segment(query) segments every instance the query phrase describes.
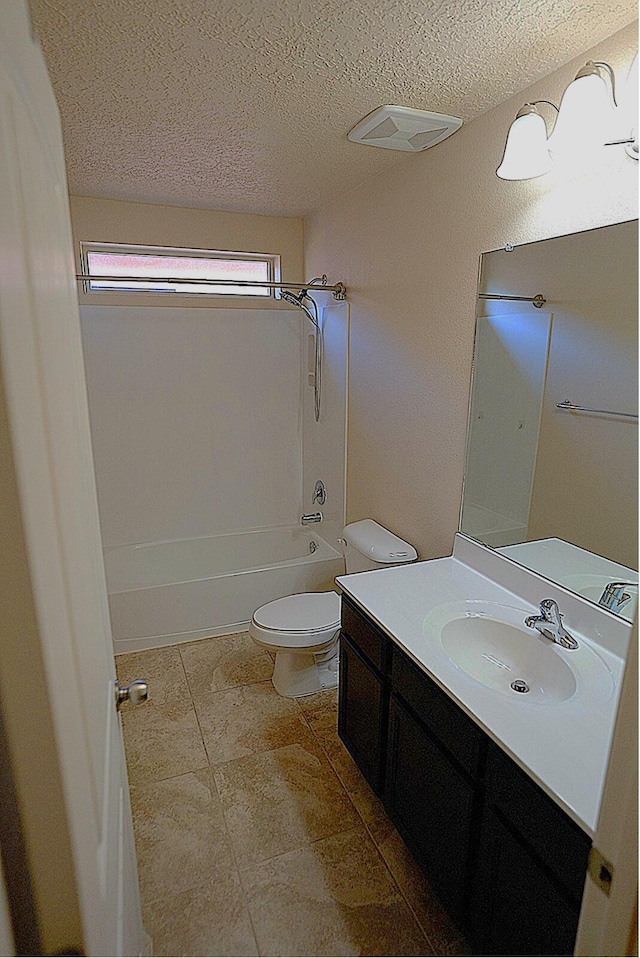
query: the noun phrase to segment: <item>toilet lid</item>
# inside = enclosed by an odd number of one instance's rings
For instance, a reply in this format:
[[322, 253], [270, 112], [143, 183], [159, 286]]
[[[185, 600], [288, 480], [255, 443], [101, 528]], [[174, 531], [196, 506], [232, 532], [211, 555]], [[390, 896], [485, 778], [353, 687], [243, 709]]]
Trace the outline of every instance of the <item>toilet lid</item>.
[[338, 628], [340, 624], [340, 597], [335, 591], [320, 593], [306, 593], [290, 595], [273, 601], [259, 608], [254, 614], [253, 618], [257, 625], [267, 629], [286, 632], [314, 632], [332, 628]]

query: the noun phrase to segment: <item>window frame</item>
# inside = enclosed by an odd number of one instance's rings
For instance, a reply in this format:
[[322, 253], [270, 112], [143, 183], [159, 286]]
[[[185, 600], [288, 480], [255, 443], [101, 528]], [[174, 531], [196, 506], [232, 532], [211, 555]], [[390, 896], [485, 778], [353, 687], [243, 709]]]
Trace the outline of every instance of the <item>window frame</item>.
[[[192, 259], [221, 260], [243, 262], [257, 262], [266, 263], [268, 268], [268, 278], [266, 282], [280, 282], [280, 255], [276, 254], [238, 251], [212, 250], [192, 248], [80, 241], [80, 262], [83, 276], [90, 277], [89, 253], [111, 253]], [[219, 299], [232, 296], [234, 300], [244, 297], [263, 302], [280, 298], [280, 289], [269, 288], [267, 294], [255, 292], [253, 287], [229, 287], [241, 292], [213, 292], [203, 287], [203, 291], [172, 289], [156, 289], [142, 288], [132, 283], [126, 286], [96, 288], [92, 278], [83, 280], [82, 285], [84, 293], [90, 296], [101, 295], [129, 295], [162, 296], [168, 294], [172, 296]], [[148, 281], [148, 277], [140, 276], [141, 282]], [[95, 275], [95, 281], [99, 281], [101, 276]], [[216, 285], [216, 280], [211, 280], [211, 285]]]

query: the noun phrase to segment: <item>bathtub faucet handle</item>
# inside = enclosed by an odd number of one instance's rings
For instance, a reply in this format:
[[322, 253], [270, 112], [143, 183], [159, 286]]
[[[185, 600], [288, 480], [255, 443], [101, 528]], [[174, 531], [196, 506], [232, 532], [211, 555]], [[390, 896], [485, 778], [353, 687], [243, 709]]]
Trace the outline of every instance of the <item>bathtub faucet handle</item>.
[[304, 525], [321, 522], [323, 519], [323, 514], [320, 512], [309, 514], [303, 514], [301, 518], [301, 524]]
[[312, 500], [312, 504], [319, 503], [320, 505], [324, 505], [326, 498], [326, 488], [322, 480], [318, 480], [315, 485]]

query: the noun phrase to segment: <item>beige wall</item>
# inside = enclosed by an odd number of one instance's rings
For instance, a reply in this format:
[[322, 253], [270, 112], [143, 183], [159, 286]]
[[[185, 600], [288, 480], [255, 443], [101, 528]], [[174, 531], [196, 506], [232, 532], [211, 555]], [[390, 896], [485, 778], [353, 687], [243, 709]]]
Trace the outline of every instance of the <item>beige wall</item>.
[[[281, 255], [281, 279], [295, 282], [304, 280], [303, 269], [302, 220], [291, 217], [279, 217], [141, 204], [85, 197], [71, 196], [70, 203], [76, 270], [80, 272], [80, 242], [85, 241], [268, 253]], [[175, 297], [164, 295], [105, 296], [96, 293], [85, 294], [79, 286], [80, 305], [97, 305], [176, 306]], [[236, 296], [198, 302], [193, 296], [188, 299], [190, 307], [218, 305], [240, 308], [282, 308], [282, 303], [274, 300], [271, 304]]]
[[395, 167], [309, 216], [305, 223], [306, 273], [326, 272], [331, 282], [342, 280], [348, 285], [351, 321], [347, 518], [352, 521], [370, 515], [415, 544], [422, 558], [450, 554], [460, 506], [474, 322], [478, 256], [483, 251], [635, 218], [638, 168], [621, 147], [608, 149], [598, 160], [574, 169], [556, 169], [543, 178], [521, 182], [505, 182], [495, 176], [509, 124], [524, 101], [543, 98], [558, 102], [562, 92], [587, 58], [610, 61], [620, 79], [624, 79], [637, 48], [637, 25], [631, 26], [466, 126], [444, 143], [419, 155], [400, 159]]

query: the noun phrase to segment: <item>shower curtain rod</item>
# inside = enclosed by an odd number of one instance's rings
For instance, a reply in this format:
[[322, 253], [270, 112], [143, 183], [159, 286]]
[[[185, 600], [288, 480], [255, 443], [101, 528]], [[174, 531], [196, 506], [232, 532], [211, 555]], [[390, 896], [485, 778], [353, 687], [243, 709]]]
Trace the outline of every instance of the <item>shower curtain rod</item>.
[[335, 300], [342, 301], [346, 299], [346, 286], [341, 282], [331, 285], [324, 285], [320, 284], [240, 280], [232, 280], [173, 277], [139, 277], [106, 275], [76, 274], [76, 281], [89, 282], [96, 282], [100, 281], [136, 283], [161, 282], [165, 283], [176, 284], [255, 287], [262, 288], [331, 291]]
[[516, 301], [531, 302], [535, 308], [541, 308], [546, 302], [546, 300], [542, 294], [537, 294], [533, 297], [495, 294], [479, 293], [477, 298], [488, 300], [501, 300]]

